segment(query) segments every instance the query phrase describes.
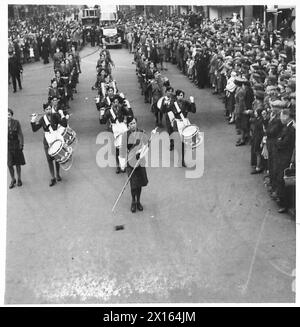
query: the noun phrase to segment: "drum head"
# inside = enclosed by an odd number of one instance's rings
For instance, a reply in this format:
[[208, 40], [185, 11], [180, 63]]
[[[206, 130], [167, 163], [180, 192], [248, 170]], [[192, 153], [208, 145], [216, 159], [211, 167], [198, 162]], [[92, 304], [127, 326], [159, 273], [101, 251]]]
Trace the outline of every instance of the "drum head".
[[191, 137], [197, 133], [199, 129], [196, 125], [189, 125], [185, 127], [184, 128], [182, 131], [182, 135], [185, 137]]
[[57, 140], [55, 141], [54, 141], [52, 145], [50, 147], [48, 151], [48, 152], [50, 156], [54, 156], [56, 154], [61, 150], [63, 146], [63, 142], [61, 140]]

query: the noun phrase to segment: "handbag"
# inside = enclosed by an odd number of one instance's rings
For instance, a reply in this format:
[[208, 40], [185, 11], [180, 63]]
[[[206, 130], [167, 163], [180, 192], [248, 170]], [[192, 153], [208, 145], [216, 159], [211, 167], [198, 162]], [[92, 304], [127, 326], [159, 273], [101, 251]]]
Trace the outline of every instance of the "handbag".
[[284, 169], [284, 178], [285, 186], [295, 186], [296, 180], [295, 172], [295, 168], [292, 168], [291, 166], [288, 168]]

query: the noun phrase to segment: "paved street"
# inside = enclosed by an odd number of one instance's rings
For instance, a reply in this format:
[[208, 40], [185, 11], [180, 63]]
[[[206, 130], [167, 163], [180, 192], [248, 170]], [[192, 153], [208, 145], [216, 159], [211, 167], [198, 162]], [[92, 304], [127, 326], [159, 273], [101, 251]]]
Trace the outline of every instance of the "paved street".
[[[79, 142], [74, 154], [74, 164], [68, 172], [62, 171], [62, 181], [50, 189], [49, 185], [50, 177], [42, 143], [43, 132], [32, 133], [29, 114], [42, 111], [42, 103], [46, 101], [48, 89], [53, 72], [52, 60], [47, 66], [40, 62], [24, 66], [23, 90], [14, 94], [10, 85], [8, 102], [15, 116], [21, 123], [25, 140], [24, 151], [27, 165], [22, 168], [23, 186], [8, 190], [7, 211], [6, 288], [5, 304], [94, 303], [158, 303], [275, 302], [295, 302], [295, 294], [292, 290], [293, 274], [295, 267], [295, 221], [286, 214], [278, 214], [276, 204], [268, 197], [261, 175], [250, 175], [250, 146], [235, 147], [236, 135], [234, 127], [224, 122], [223, 103], [207, 89], [199, 91], [174, 65], [168, 64], [168, 71], [163, 73], [169, 78], [174, 89], [180, 88], [186, 91], [186, 97], [194, 95], [197, 109], [196, 115], [190, 115], [190, 120], [204, 132], [205, 165], [203, 178], [185, 179], [185, 168], [147, 168], [149, 184], [143, 191], [141, 200], [145, 211], [132, 214], [130, 210], [131, 197], [129, 187], [121, 199], [115, 212], [110, 212], [113, 204], [126, 179], [126, 175], [115, 175], [115, 168], [98, 168], [96, 161], [96, 155], [101, 146], [95, 142], [98, 134], [106, 128], [99, 122], [94, 100], [96, 92], [91, 90], [96, 78], [95, 66], [99, 55], [95, 48], [87, 47], [81, 52], [82, 70], [78, 92], [70, 102], [72, 115], [69, 124], [77, 133]], [[133, 58], [126, 49], [110, 50], [116, 67], [113, 72], [120, 91], [126, 94], [137, 117], [139, 126], [149, 132], [153, 129], [155, 120], [138, 87]], [[124, 225], [124, 230], [115, 231], [115, 225]]]

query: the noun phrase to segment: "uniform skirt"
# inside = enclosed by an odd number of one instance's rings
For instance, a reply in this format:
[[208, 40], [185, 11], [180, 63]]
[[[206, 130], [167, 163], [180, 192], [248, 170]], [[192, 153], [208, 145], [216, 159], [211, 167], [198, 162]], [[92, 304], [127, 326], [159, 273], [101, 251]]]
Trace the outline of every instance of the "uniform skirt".
[[8, 147], [8, 160], [7, 162], [8, 166], [21, 165], [25, 165], [25, 158], [22, 150], [18, 149], [9, 149]]
[[[138, 166], [135, 170], [131, 177], [130, 181], [130, 185], [131, 189], [134, 189], [142, 187], [147, 185], [148, 184], [148, 180], [146, 170], [146, 168], [141, 166]], [[128, 177], [130, 175], [133, 169], [132, 167], [128, 165], [127, 168]]]

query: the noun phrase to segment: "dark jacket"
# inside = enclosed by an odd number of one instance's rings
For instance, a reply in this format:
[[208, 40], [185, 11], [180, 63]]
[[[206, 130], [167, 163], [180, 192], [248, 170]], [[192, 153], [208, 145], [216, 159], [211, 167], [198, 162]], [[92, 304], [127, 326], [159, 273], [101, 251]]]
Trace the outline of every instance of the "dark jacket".
[[278, 137], [275, 146], [276, 144], [276, 151], [278, 167], [279, 169], [283, 169], [288, 167], [292, 157], [295, 146], [295, 129], [291, 121], [290, 123], [283, 127], [281, 132]]
[[9, 57], [8, 61], [9, 73], [14, 76], [15, 76], [19, 75], [22, 70], [22, 66], [19, 60], [18, 60], [16, 55], [13, 55]]

